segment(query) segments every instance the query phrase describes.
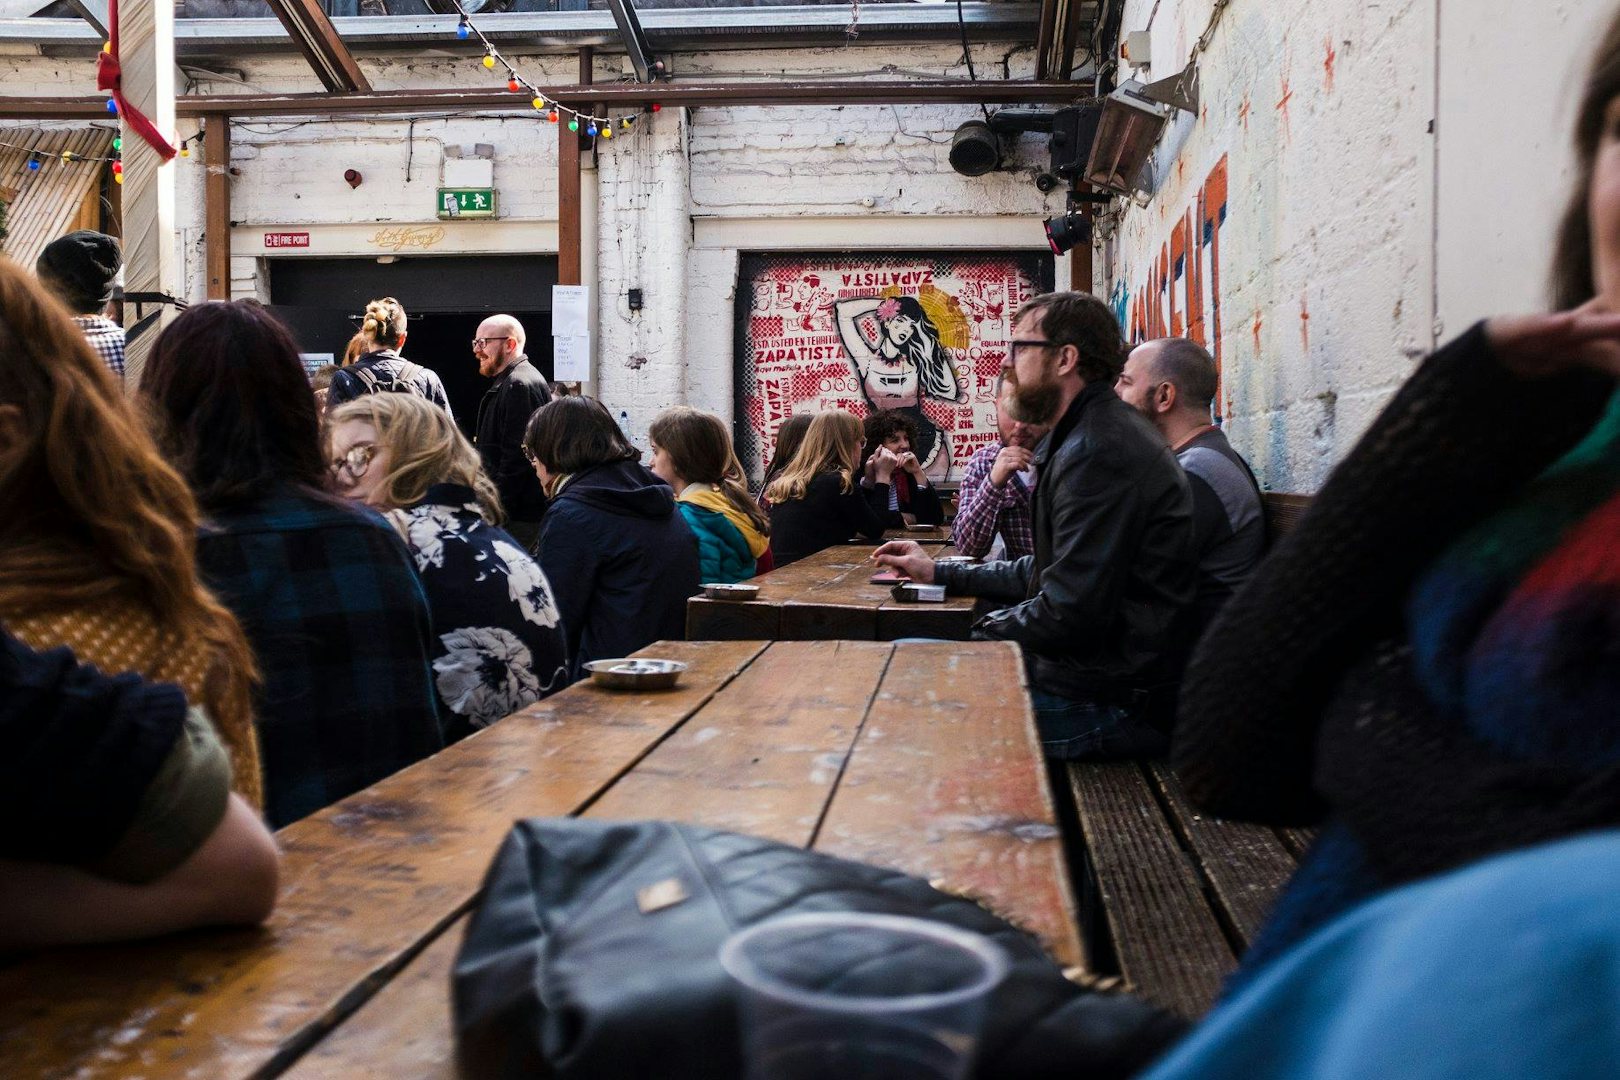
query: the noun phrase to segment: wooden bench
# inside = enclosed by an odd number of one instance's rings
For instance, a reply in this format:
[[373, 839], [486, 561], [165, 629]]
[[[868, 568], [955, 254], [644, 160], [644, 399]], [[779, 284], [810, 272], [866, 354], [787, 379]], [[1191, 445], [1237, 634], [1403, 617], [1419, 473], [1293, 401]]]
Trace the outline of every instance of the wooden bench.
[[[894, 600], [891, 586], [871, 584], [869, 579], [878, 568], [870, 560], [871, 544], [847, 544], [828, 548], [749, 581], [762, 589], [756, 601], [715, 601], [699, 596], [688, 600], [687, 637], [691, 640], [892, 640], [909, 637], [967, 640], [973, 620], [974, 600], [970, 597], [949, 597], [942, 603], [915, 603]], [[954, 549], [945, 544], [937, 548], [938, 555], [954, 553]]]
[[1264, 492], [1262, 498], [1267, 528], [1268, 543], [1273, 546], [1283, 537], [1292, 532], [1304, 515], [1310, 504], [1312, 496], [1299, 494]]
[[1099, 967], [1119, 971], [1133, 988], [1161, 1004], [1191, 1018], [1202, 1015], [1216, 999], [1227, 976], [1262, 925], [1275, 898], [1313, 837], [1309, 830], [1270, 828], [1215, 819], [1192, 808], [1171, 770], [1164, 763], [1120, 764], [1070, 764], [1063, 770], [1073, 804], [1064, 808], [1074, 836], [1082, 843], [1080, 910], [1092, 957]]
[[[1311, 830], [1270, 828], [1215, 819], [1196, 810], [1187, 800], [1177, 779], [1164, 763], [1072, 764], [1062, 770], [1065, 820], [1081, 871], [1081, 920], [1097, 964], [1119, 972], [1139, 992], [1191, 1018], [1203, 1014], [1220, 994], [1222, 984], [1262, 925], [1275, 898], [1313, 837]], [[1270, 542], [1292, 531], [1309, 505], [1310, 496], [1268, 493], [1263, 496]]]
[[198, 932], [140, 944], [58, 951], [0, 966], [0, 1037], [7, 1076], [405, 1078], [454, 1076], [448, 975], [485, 868], [515, 818], [576, 813], [609, 818], [670, 818], [748, 832], [897, 868], [978, 898], [1032, 932], [1066, 965], [1083, 961], [1070, 883], [1017, 651], [1000, 643], [824, 642], [659, 642], [645, 652], [691, 663], [678, 689], [656, 694], [613, 694], [585, 685], [573, 687], [285, 830], [281, 905], [263, 930]]

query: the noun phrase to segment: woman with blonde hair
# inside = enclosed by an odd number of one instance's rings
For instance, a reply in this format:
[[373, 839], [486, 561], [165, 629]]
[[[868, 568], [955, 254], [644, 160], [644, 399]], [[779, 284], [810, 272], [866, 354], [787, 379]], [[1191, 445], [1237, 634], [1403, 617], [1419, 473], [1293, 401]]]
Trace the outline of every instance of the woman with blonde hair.
[[[334, 378], [326, 398], [326, 408], [365, 396], [388, 392], [409, 394], [421, 397], [450, 412], [450, 404], [439, 376], [434, 371], [404, 359], [400, 354], [407, 337], [407, 315], [400, 302], [391, 296], [368, 302], [357, 337], [363, 339], [359, 356], [351, 361], [347, 351], [344, 366]], [[350, 351], [357, 347], [351, 338]]]
[[648, 429], [653, 452], [651, 470], [674, 489], [677, 505], [698, 541], [700, 574], [704, 583], [733, 583], [753, 577], [759, 570], [759, 561], [768, 549], [769, 519], [747, 490], [744, 471], [736, 456], [725, 424], [715, 415], [679, 405], [660, 414]]
[[327, 441], [336, 492], [382, 511], [406, 541], [428, 596], [436, 644], [432, 664], [448, 741], [453, 741], [521, 709], [569, 683], [566, 642], [551, 587], [540, 567], [500, 525], [504, 516], [494, 484], [483, 471], [479, 454], [444, 411], [411, 395], [378, 394], [338, 406], [328, 414]]
[[774, 564], [781, 566], [828, 547], [845, 542], [858, 533], [875, 542], [882, 537], [894, 462], [892, 457], [874, 463], [873, 485], [867, 488], [859, 482], [864, 431], [862, 421], [848, 412], [833, 410], [814, 416], [794, 457], [764, 491], [769, 506]]
[[17, 639], [36, 650], [68, 645], [78, 659], [110, 674], [128, 672], [180, 686], [190, 703], [205, 708], [229, 752], [234, 786], [256, 809], [263, 801], [259, 751], [253, 723], [252, 690], [256, 674], [253, 654], [238, 622], [199, 580], [194, 552], [199, 509], [184, 479], [164, 461], [115, 378], [90, 349], [62, 306], [47, 296], [8, 260], [0, 259], [0, 507], [0, 620]]

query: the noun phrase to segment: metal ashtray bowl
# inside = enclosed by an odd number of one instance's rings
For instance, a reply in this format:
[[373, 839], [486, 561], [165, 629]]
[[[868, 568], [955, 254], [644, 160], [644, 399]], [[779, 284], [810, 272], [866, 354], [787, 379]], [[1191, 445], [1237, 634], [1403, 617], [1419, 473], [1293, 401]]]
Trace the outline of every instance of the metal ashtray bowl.
[[906, 531], [919, 532], [936, 532], [941, 530], [942, 526], [926, 524], [907, 524], [905, 527]]
[[934, 560], [937, 563], [960, 564], [968, 564], [980, 562], [976, 557], [965, 555], [949, 555], [939, 557]]
[[609, 689], [638, 690], [666, 689], [675, 686], [680, 674], [689, 668], [686, 663], [666, 659], [644, 658], [616, 658], [587, 662], [584, 666], [596, 684]]
[[723, 601], [748, 601], [756, 599], [760, 591], [760, 586], [737, 583], [712, 583], [703, 585], [703, 595], [709, 599]]

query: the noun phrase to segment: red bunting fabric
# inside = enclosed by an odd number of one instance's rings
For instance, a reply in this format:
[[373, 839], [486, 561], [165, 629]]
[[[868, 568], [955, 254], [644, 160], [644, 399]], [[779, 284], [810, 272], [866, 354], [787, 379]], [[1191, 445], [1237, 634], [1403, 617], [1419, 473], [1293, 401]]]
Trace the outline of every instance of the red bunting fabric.
[[121, 118], [166, 162], [176, 155], [177, 149], [163, 136], [146, 116], [129, 105], [121, 90], [121, 69], [119, 58], [118, 0], [109, 0], [108, 30], [111, 48], [98, 54], [97, 87], [101, 90], [111, 92]]

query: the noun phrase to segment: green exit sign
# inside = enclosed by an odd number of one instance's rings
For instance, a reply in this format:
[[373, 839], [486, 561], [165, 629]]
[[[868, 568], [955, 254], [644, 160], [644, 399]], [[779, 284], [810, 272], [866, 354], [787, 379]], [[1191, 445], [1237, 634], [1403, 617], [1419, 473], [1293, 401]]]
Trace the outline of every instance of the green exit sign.
[[437, 217], [442, 218], [485, 218], [494, 217], [496, 212], [496, 191], [491, 188], [439, 188], [436, 193], [437, 205]]

